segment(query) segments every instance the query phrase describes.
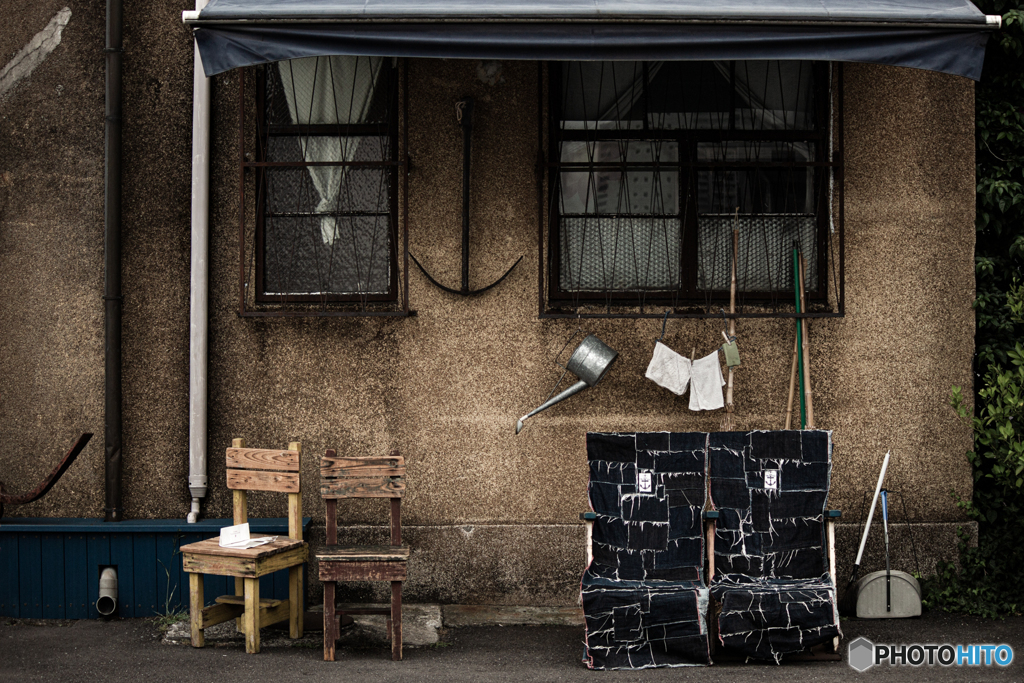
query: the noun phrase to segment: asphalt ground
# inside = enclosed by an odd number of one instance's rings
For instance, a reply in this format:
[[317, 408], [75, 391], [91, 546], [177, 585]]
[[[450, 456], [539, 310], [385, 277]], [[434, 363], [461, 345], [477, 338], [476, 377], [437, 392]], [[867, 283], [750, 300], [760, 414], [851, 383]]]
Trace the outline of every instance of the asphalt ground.
[[[931, 612], [918, 619], [857, 621], [843, 620], [843, 661], [785, 662], [781, 665], [720, 660], [710, 667], [601, 672], [590, 671], [581, 663], [583, 628], [568, 626], [490, 626], [445, 629], [440, 645], [406, 649], [403, 662], [391, 662], [386, 645], [341, 646], [335, 662], [323, 662], [319, 643], [305, 640], [302, 647], [286, 646], [265, 647], [259, 654], [247, 655], [239, 645], [194, 649], [188, 646], [164, 644], [159, 626], [151, 619], [131, 619], [104, 621], [37, 621], [0, 619], [0, 682], [59, 681], [78, 683], [117, 681], [228, 683], [234, 681], [304, 682], [372, 681], [376, 682], [439, 681], [527, 682], [532, 681], [700, 681], [709, 683], [783, 680], [795, 683], [815, 681], [1024, 681], [1024, 616], [995, 621]], [[861, 635], [878, 644], [1008, 644], [1016, 654], [1010, 666], [873, 666], [861, 674], [845, 663], [847, 644]]]

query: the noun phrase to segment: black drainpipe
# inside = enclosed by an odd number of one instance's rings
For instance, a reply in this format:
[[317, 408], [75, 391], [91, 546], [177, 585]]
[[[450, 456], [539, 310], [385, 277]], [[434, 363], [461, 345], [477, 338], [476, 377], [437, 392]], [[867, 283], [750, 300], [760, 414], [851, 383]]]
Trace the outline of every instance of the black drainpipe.
[[105, 311], [105, 522], [118, 522], [123, 519], [122, 500], [122, 442], [121, 331], [122, 309], [121, 280], [121, 163], [122, 137], [121, 133], [122, 97], [122, 0], [107, 0], [106, 24], [105, 155], [104, 265], [105, 269], [104, 295]]

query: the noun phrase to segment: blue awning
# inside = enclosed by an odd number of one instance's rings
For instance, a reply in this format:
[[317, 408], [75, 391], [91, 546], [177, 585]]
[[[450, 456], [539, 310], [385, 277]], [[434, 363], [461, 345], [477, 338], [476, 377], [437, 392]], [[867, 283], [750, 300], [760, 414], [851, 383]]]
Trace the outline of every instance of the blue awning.
[[698, 0], [448, 0], [442, 3], [410, 0], [212, 0], [200, 13], [185, 12], [185, 22], [192, 27], [207, 76], [243, 66], [317, 55], [360, 55], [484, 59], [556, 60], [679, 60], [786, 59], [862, 62], [919, 68], [979, 79], [988, 35], [999, 26], [999, 17], [988, 17], [966, 0], [723, 0], [714, 3]]

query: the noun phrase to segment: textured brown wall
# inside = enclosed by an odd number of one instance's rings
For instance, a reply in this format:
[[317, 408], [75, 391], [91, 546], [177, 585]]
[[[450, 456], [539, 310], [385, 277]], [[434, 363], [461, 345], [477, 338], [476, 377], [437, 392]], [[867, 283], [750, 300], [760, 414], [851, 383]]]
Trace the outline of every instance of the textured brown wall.
[[[401, 449], [408, 459], [410, 487], [402, 515], [415, 551], [411, 599], [517, 603], [572, 602], [583, 560], [578, 513], [587, 508], [584, 433], [605, 430], [715, 430], [721, 415], [689, 413], [686, 402], [642, 378], [660, 323], [652, 320], [592, 321], [583, 325], [621, 353], [616, 365], [601, 384], [534, 418], [517, 438], [514, 420], [543, 401], [560, 372], [552, 359], [576, 326], [570, 321], [537, 320], [536, 184], [537, 65], [502, 62], [499, 77], [476, 61], [417, 60], [410, 63], [410, 249], [443, 283], [459, 282], [461, 145], [453, 104], [466, 94], [475, 96], [471, 284], [490, 283], [521, 255], [526, 257], [505, 283], [482, 296], [465, 300], [437, 290], [415, 269], [410, 276], [410, 299], [419, 315], [409, 319], [238, 319], [237, 314], [237, 80], [232, 73], [215, 79], [213, 191], [211, 200], [210, 487], [205, 516], [230, 516], [222, 453], [234, 435], [264, 447], [302, 440], [306, 514], [323, 519], [317, 488], [317, 457], [329, 446], [354, 455]], [[945, 403], [951, 384], [969, 385], [973, 334], [973, 85], [964, 79], [891, 68], [850, 65], [846, 68], [847, 312], [845, 319], [812, 322], [811, 347], [817, 426], [835, 430], [836, 457], [832, 504], [854, 513], [887, 448], [895, 452], [891, 484], [905, 487], [912, 520], [943, 523], [961, 520], [947, 492], [970, 493], [970, 471], [963, 457], [971, 436]], [[25, 445], [31, 459], [0, 455], [7, 487], [21, 490], [35, 483], [77, 429], [102, 430], [102, 87], [100, 18], [76, 32], [76, 14], [61, 46], [16, 95], [22, 104], [0, 103], [2, 143], [18, 150], [7, 164], [20, 189], [4, 184], [0, 263], [20, 276], [4, 281], [2, 369], [10, 387], [0, 399], [4, 443]], [[125, 505], [127, 517], [183, 517], [187, 511], [190, 80], [191, 43], [178, 22], [182, 6], [130, 4], [126, 7], [125, 106]], [[792, 321], [744, 320], [738, 325], [744, 364], [737, 376], [736, 403], [741, 428], [777, 428], [783, 422], [793, 331]], [[10, 511], [20, 515], [101, 516], [103, 443], [99, 440], [44, 502]], [[720, 322], [671, 321], [665, 342], [684, 352], [709, 353], [718, 343]], [[353, 539], [380, 534], [383, 506], [342, 506]], [[61, 72], [79, 74], [72, 103], [52, 103], [47, 84]], [[60, 8], [56, 5], [0, 45], [11, 55]], [[249, 509], [253, 515], [284, 515], [283, 501], [256, 494]], [[75, 173], [75, 190], [47, 191], [55, 171]], [[50, 138], [26, 137], [26, 121], [52, 119]], [[68, 275], [66, 233], [75, 235], [73, 262], [82, 273]], [[72, 342], [52, 328], [65, 315]]]
[[[103, 175], [103, 12], [101, 2], [71, 3], [72, 15], [55, 50], [30, 74], [0, 98], [0, 273], [0, 378], [0, 442], [0, 479], [9, 491], [25, 493], [46, 477], [79, 433], [90, 431], [98, 434], [50, 495], [29, 507], [9, 508], [7, 514], [102, 516], [104, 501], [103, 476]], [[28, 4], [4, 3], [4, 30], [0, 32], [0, 70], [68, 3], [63, 0], [46, 0]]]

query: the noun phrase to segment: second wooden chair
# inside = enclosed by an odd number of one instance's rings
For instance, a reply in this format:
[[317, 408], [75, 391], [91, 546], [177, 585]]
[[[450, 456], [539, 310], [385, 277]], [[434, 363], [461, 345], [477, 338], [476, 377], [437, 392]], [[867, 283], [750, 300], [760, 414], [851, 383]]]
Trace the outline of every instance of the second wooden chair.
[[[319, 565], [319, 578], [324, 584], [324, 660], [335, 661], [335, 642], [339, 635], [339, 617], [344, 614], [387, 614], [387, 630], [392, 646], [392, 660], [402, 659], [402, 616], [401, 603], [402, 583], [406, 580], [409, 547], [401, 543], [401, 500], [405, 490], [405, 473], [404, 460], [397, 451], [386, 457], [338, 457], [334, 450], [328, 450], [321, 463], [321, 494], [326, 502], [326, 545], [316, 555]], [[370, 546], [337, 545], [337, 500], [349, 498], [385, 498], [390, 500], [390, 545]], [[391, 607], [335, 605], [335, 588], [338, 581], [389, 581], [391, 585]]]

